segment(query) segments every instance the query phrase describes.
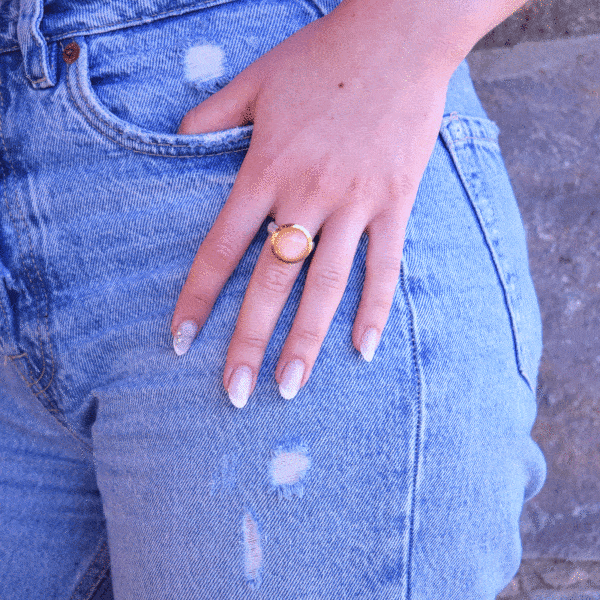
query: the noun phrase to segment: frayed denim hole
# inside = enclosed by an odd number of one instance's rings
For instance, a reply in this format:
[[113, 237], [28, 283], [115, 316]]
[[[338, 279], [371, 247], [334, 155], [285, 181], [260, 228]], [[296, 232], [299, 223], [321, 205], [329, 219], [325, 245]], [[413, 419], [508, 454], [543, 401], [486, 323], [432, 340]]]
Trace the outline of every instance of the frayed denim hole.
[[270, 481], [271, 489], [277, 492], [278, 496], [289, 499], [294, 495], [301, 497], [304, 495], [304, 479], [308, 470], [311, 465], [311, 459], [305, 446], [299, 443], [282, 443], [272, 451], [270, 466]]
[[256, 520], [250, 509], [246, 509], [243, 516], [242, 523], [244, 550], [244, 569], [246, 580], [249, 585], [252, 589], [258, 589], [262, 580], [262, 574], [263, 552], [261, 542], [261, 534]]

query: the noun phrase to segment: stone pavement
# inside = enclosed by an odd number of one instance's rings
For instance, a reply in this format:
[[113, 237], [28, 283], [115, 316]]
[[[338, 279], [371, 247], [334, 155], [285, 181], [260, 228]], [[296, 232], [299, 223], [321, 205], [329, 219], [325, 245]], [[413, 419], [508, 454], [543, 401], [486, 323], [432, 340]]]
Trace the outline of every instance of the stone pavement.
[[596, 0], [555, 0], [550, 6], [539, 3], [510, 17], [476, 45], [468, 58], [474, 84], [488, 114], [501, 128], [500, 143], [527, 232], [531, 271], [542, 311], [544, 346], [538, 386], [538, 416], [531, 434], [546, 456], [548, 467], [547, 481], [539, 494], [525, 505], [521, 520], [523, 559], [519, 572], [497, 600], [600, 600], [600, 3]]

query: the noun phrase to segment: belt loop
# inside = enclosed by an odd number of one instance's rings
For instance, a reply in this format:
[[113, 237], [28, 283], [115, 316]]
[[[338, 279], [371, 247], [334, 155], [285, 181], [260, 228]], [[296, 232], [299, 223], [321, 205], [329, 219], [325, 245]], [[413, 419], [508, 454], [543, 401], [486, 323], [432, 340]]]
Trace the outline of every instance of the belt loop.
[[23, 60], [26, 77], [34, 89], [41, 89], [54, 86], [56, 82], [56, 60], [55, 53], [49, 52], [47, 43], [41, 32], [40, 27], [43, 15], [43, 6], [44, 0], [20, 0], [19, 17], [17, 28], [17, 34]]

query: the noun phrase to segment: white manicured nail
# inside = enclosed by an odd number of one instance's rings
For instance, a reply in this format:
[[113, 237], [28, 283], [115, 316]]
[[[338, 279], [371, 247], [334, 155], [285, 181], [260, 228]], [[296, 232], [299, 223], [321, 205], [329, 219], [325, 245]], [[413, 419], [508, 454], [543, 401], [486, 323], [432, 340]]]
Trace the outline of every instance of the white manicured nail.
[[305, 369], [303, 361], [300, 359], [295, 359], [286, 366], [282, 376], [282, 382], [279, 387], [280, 394], [286, 399], [292, 399], [298, 393]]
[[232, 376], [228, 390], [229, 397], [233, 405], [239, 408], [243, 408], [246, 404], [249, 397], [252, 384], [252, 371], [248, 366], [244, 365], [237, 368]]
[[375, 350], [377, 346], [377, 330], [374, 328], [370, 328], [365, 331], [362, 338], [360, 349], [363, 357], [366, 361], [370, 362], [373, 358]]
[[173, 344], [175, 353], [180, 356], [186, 353], [189, 349], [198, 332], [198, 326], [192, 321], [183, 321], [180, 325], [173, 339]]

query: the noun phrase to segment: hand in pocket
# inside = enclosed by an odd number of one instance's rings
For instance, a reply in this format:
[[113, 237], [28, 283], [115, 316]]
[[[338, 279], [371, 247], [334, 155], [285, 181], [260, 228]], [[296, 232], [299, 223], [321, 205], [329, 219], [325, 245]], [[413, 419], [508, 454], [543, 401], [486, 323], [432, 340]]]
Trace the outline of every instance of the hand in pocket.
[[[458, 62], [439, 58], [439, 49], [431, 42], [412, 36], [410, 27], [387, 26], [388, 14], [343, 2], [334, 12], [306, 26], [251, 64], [226, 86], [186, 114], [178, 133], [199, 134], [254, 122], [252, 142], [226, 203], [200, 246], [176, 305], [171, 326], [176, 354], [183, 354], [205, 323], [220, 292], [267, 216], [273, 217], [277, 225], [300, 224], [312, 236], [321, 235], [309, 270], [300, 304], [274, 374], [284, 398], [292, 398], [307, 381], [344, 291], [361, 234], [366, 230], [369, 237], [364, 286], [352, 333], [353, 346], [370, 361], [387, 321], [399, 275], [406, 225], [424, 172], [440, 129], [448, 82]], [[303, 262], [284, 262], [274, 255], [269, 237], [254, 268], [229, 346], [223, 379], [233, 405], [243, 407], [253, 389], [268, 343]], [[306, 242], [299, 232], [282, 243], [282, 253]]]

